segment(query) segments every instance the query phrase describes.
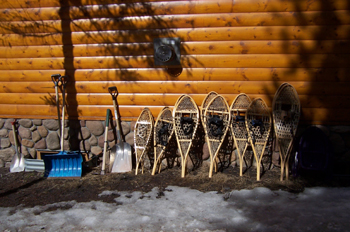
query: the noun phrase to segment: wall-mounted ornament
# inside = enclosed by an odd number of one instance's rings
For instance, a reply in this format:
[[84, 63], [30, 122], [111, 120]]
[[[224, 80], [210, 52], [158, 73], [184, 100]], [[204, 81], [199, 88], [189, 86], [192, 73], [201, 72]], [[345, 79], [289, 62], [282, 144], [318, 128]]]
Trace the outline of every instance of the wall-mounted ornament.
[[160, 67], [166, 67], [170, 68], [181, 67], [180, 58], [181, 57], [180, 50], [180, 42], [181, 44], [180, 38], [155, 38], [153, 42], [154, 42], [154, 60], [155, 66]]

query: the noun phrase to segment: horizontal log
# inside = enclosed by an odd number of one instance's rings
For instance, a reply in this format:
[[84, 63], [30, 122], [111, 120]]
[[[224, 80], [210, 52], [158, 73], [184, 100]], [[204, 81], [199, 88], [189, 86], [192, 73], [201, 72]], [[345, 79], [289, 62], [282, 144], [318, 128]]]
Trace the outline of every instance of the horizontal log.
[[[233, 82], [210, 82], [210, 84], [203, 82], [198, 82], [196, 86], [198, 90], [206, 92], [214, 91], [220, 93], [235, 93], [258, 94], [274, 94], [276, 89], [283, 83], [279, 82]], [[350, 90], [350, 86], [348, 86], [347, 82], [339, 83], [326, 83], [316, 82], [318, 83], [310, 82], [290, 82], [295, 88], [298, 94], [305, 95], [340, 95], [338, 94], [346, 95]]]
[[[350, 113], [350, 109], [331, 109], [331, 110], [323, 108], [302, 108], [301, 123], [321, 124], [330, 125], [328, 124], [342, 125], [346, 125], [350, 124], [348, 116]], [[56, 107], [52, 106], [32, 105], [0, 105], [0, 114], [4, 118], [25, 118], [29, 119], [34, 118], [38, 118], [42, 119], [49, 118], [57, 119]], [[78, 119], [89, 120], [87, 119], [96, 120], [104, 120], [106, 110], [112, 108], [109, 106], [84, 106], [74, 107], [72, 106], [67, 108], [67, 116], [66, 118], [71, 120]], [[156, 118], [163, 107], [155, 106], [120, 106], [119, 111], [121, 116], [121, 120], [136, 119], [144, 108], [148, 107], [155, 118]]]
[[116, 19], [117, 15], [111, 15], [108, 17], [73, 20], [20, 21], [16, 21], [6, 22], [0, 21], [0, 33], [6, 34], [51, 33], [65, 33], [78, 32], [99, 31], [122, 30], [151, 29], [185, 28], [226, 27], [268, 26], [298, 26], [321, 25], [346, 25], [350, 23], [350, 16], [349, 11], [343, 11], [296, 12], [252, 13], [229, 13], [213, 14], [169, 15], [161, 16], [153, 15], [147, 16], [121, 17]]
[[[0, 47], [0, 57], [5, 58], [29, 58], [52, 57], [63, 57], [67, 58], [78, 57], [101, 56], [132, 56], [149, 55], [153, 55], [154, 52], [153, 43], [134, 43], [132, 44], [92, 44], [70, 45], [66, 46], [60, 45], [38, 46], [22, 46]], [[342, 42], [334, 41], [334, 44], [338, 44]], [[186, 52], [186, 50], [182, 48], [182, 52]], [[344, 40], [343, 43], [347, 43]]]
[[[189, 42], [183, 42], [181, 45], [181, 55], [216, 54], [311, 54], [315, 53], [319, 54], [346, 53], [350, 53], [350, 41], [346, 40], [325, 40], [321, 41], [317, 40], [290, 40], [288, 41], [279, 40], [275, 41], [227, 41], [223, 43], [219, 41]], [[154, 55], [153, 43], [135, 43], [133, 44], [98, 44], [76, 45], [62, 46], [64, 45], [34, 46], [0, 46], [0, 58], [31, 58], [54, 57], [63, 57], [67, 58], [76, 57], [105, 56], [129, 56]]]
[[[55, 106], [35, 105], [0, 105], [0, 114], [5, 118], [15, 117], [30, 118], [57, 118], [57, 109]], [[66, 119], [75, 119], [79, 118], [81, 119], [88, 118], [101, 120], [105, 119], [105, 114], [107, 109], [113, 109], [113, 106], [69, 106], [66, 110]], [[123, 118], [138, 117], [142, 111], [146, 106], [119, 106], [118, 108], [122, 121]], [[163, 107], [155, 106], [151, 106], [149, 107], [153, 114], [158, 115], [160, 111]]]
[[[136, 94], [132, 93], [128, 94], [123, 93], [118, 95], [118, 104], [122, 106], [126, 106], [130, 105], [135, 106], [145, 105], [154, 106], [174, 106], [180, 94]], [[302, 108], [317, 108], [338, 109], [336, 108], [350, 109], [350, 96], [318, 95], [299, 95]], [[0, 104], [50, 105], [56, 106], [55, 94], [43, 93], [0, 93]], [[94, 106], [98, 105], [100, 106], [104, 105], [113, 107], [112, 99], [109, 93], [102, 94], [78, 94], [74, 95], [70, 94], [66, 97], [66, 105], [89, 105]], [[250, 99], [261, 98], [266, 102], [268, 107], [272, 107], [272, 100], [275, 95], [253, 94], [249, 94]], [[206, 96], [206, 94], [189, 94], [200, 108], [202, 102]], [[221, 94], [225, 98], [230, 106], [238, 94]], [[62, 95], [59, 93], [60, 105], [62, 105]]]
[[[56, 7], [77, 6], [93, 5], [110, 4], [122, 4], [126, 2], [131, 3], [135, 3], [139, 1], [140, 0], [114, 0], [116, 1], [108, 0], [73, 0], [69, 1], [51, 0], [47, 0], [42, 2], [40, 1], [34, 0], [22, 1], [24, 0], [14, 1], [6, 0], [2, 0], [1, 3], [1, 8], [29, 8], [52, 7]], [[148, 0], [148, 2], [155, 2], [160, 1], [162, 0]]]
[[[181, 56], [181, 65], [185, 68], [287, 68], [291, 67], [300, 68], [347, 68], [350, 58], [350, 54], [306, 54], [302, 55], [296, 54], [235, 54], [228, 54], [226, 55], [197, 55]], [[153, 56], [136, 56], [132, 57], [126, 56], [110, 57], [80, 57], [72, 59], [70, 58], [9, 58], [0, 58], [0, 70], [41, 70], [64, 69], [101, 69], [120, 68], [124, 69], [129, 68], [150, 68], [154, 67], [154, 61]]]
[[[89, 19], [75, 20], [71, 22], [69, 31], [80, 31], [109, 30], [153, 29], [176, 28], [220, 27], [261, 26], [296, 26], [319, 25], [344, 25], [349, 24], [350, 20], [349, 11], [333, 11], [327, 12], [323, 11], [313, 12], [272, 12], [264, 13], [235, 13], [205, 14], [190, 14], [176, 15], [154, 16], [126, 17], [119, 20], [115, 20], [116, 15], [110, 19], [100, 20], [102, 19], [91, 20]], [[41, 31], [37, 24], [35, 27], [38, 32], [57, 32], [57, 30], [48, 31], [44, 21]], [[68, 22], [63, 22], [59, 21], [58, 31], [65, 27], [60, 24], [67, 25]], [[12, 33], [10, 31], [3, 33]], [[49, 28], [51, 26], [49, 21]]]
[[70, 76], [70, 81], [159, 81], [244, 81], [280, 81], [288, 82], [293, 81], [320, 82], [345, 82], [349, 80], [348, 76], [350, 72], [350, 68], [273, 68], [187, 68], [183, 69], [180, 75], [175, 77], [168, 74], [167, 70], [161, 69], [152, 69], [102, 69], [56, 70], [0, 70], [0, 82], [43, 82], [51, 80], [51, 75], [57, 73]]
[[179, 29], [171, 28], [160, 30], [132, 30], [110, 31], [88, 32], [56, 33], [48, 33], [26, 34], [22, 35], [18, 34], [0, 34], [1, 46], [8, 46], [63, 45], [117, 43], [142, 43], [153, 42], [153, 38], [166, 37], [180, 37], [182, 42], [193, 41], [220, 41], [255, 40], [345, 40], [349, 39], [348, 31], [350, 31], [350, 25], [342, 25], [338, 26], [269, 26], [247, 27], [220, 27], [188, 29], [187, 28]]
[[348, 66], [350, 55], [348, 54], [277, 54], [245, 54], [233, 55], [230, 54], [226, 55], [202, 55], [182, 56], [181, 62], [183, 67], [196, 68], [200, 68], [204, 67], [209, 68], [229, 68], [227, 67], [236, 68], [287, 68], [291, 67], [300, 68], [344, 68]]
[[225, 41], [224, 43], [220, 41], [209, 41], [187, 42], [182, 43], [182, 54], [189, 54], [193, 55], [202, 54], [315, 54], [313, 53], [321, 54], [344, 53], [350, 53], [350, 40], [276, 40], [264, 41], [254, 40], [252, 41]]
[[[147, 3], [140, 3], [140, 0], [127, 0], [128, 6], [123, 5], [119, 6], [127, 1], [123, 0], [114, 1], [110, 0], [106, 1], [96, 0], [70, 1], [48, 0], [39, 2], [35, 0], [19, 0], [17, 1], [3, 0], [0, 5], [1, 9], [10, 9], [17, 8], [27, 10], [26, 14], [30, 16], [35, 15], [35, 12], [32, 13], [28, 12], [29, 9], [42, 7], [43, 9], [48, 8], [52, 11], [50, 7], [57, 7], [77, 6], [89, 15], [93, 16], [97, 16], [97, 9], [91, 9], [89, 6], [105, 4], [114, 4], [107, 7], [99, 8], [103, 13], [115, 11], [126, 14], [136, 14], [133, 12], [145, 12], [145, 10], [159, 14], [176, 13], [204, 13], [227, 12], [271, 12], [284, 11], [288, 12], [293, 11], [302, 11], [333, 10], [348, 9], [347, 1], [341, 0], [318, 0], [310, 2], [306, 0], [277, 0], [264, 2], [253, 0], [235, 0], [234, 2], [231, 0], [220, 0], [220, 4], [215, 0], [193, 1], [175, 1], [153, 0], [148, 0]], [[119, 4], [116, 6], [112, 6], [115, 4]]]
[[[164, 82], [160, 81], [136, 81], [132, 82], [128, 81], [119, 82], [113, 81], [102, 81], [98, 82], [84, 81], [79, 82], [70, 82], [67, 84], [66, 91], [67, 95], [75, 96], [76, 93], [108, 93], [108, 87], [113, 86], [117, 86], [120, 94], [125, 93], [143, 93], [152, 94], [156, 93], [163, 94], [171, 93], [184, 94], [204, 94], [213, 91], [222, 94], [237, 94], [241, 93], [252, 94], [263, 94], [271, 95], [275, 93], [277, 88], [284, 82], [266, 81], [186, 81], [168, 81]], [[344, 95], [348, 96], [350, 93], [350, 87], [349, 82], [288, 82], [296, 88], [298, 94], [305, 95]], [[54, 94], [55, 92], [53, 83], [49, 81], [47, 82], [0, 82], [0, 93], [41, 93]]]

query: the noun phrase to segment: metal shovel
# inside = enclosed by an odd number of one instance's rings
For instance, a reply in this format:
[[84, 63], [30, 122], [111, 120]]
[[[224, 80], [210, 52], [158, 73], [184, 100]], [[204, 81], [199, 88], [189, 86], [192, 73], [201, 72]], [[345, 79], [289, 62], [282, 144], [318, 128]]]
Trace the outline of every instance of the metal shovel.
[[132, 166], [131, 147], [128, 143], [124, 142], [121, 135], [121, 129], [117, 111], [116, 100], [118, 93], [116, 86], [113, 86], [108, 88], [108, 90], [112, 97], [113, 101], [115, 118], [116, 120], [117, 131], [117, 135], [118, 143], [113, 147], [112, 147], [110, 156], [111, 170], [112, 173], [115, 172], [117, 173], [128, 172], [132, 170]]
[[13, 131], [15, 146], [16, 154], [14, 155], [10, 164], [10, 172], [20, 172], [24, 171], [25, 168], [24, 157], [22, 153], [19, 154], [18, 149], [17, 135], [15, 126], [16, 120], [16, 118], [12, 123], [11, 122]]

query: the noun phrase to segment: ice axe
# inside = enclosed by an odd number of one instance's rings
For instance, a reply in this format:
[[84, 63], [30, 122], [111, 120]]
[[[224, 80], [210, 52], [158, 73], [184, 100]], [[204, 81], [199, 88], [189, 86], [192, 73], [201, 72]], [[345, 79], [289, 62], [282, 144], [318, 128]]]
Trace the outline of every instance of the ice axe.
[[120, 173], [124, 172], [128, 172], [132, 170], [132, 166], [131, 147], [129, 144], [124, 142], [121, 135], [121, 129], [119, 120], [118, 116], [116, 99], [118, 94], [117, 86], [113, 86], [108, 88], [108, 90], [112, 97], [114, 108], [115, 120], [116, 118], [117, 138], [118, 142], [113, 148], [112, 146], [110, 157], [110, 168], [112, 173], [115, 172]]

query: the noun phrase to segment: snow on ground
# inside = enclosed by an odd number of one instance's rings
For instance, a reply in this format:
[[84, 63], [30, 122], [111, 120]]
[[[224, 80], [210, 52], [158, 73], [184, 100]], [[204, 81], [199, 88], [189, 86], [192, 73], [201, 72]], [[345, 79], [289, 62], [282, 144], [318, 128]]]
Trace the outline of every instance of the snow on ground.
[[260, 231], [318, 231], [350, 231], [349, 223], [350, 207], [350, 188], [309, 188], [298, 194], [289, 193], [284, 191], [272, 191], [266, 188], [258, 188], [251, 190], [234, 191], [224, 194], [218, 194], [214, 192], [203, 193], [199, 191], [181, 187], [169, 186], [162, 195], [157, 188], [148, 193], [132, 192], [133, 193], [105, 191], [99, 195], [119, 193], [120, 197], [115, 198], [116, 204], [95, 201], [86, 203], [68, 202], [62, 202], [44, 206], [37, 206], [33, 208], [14, 207], [8, 208], [0, 208], [0, 231]]

